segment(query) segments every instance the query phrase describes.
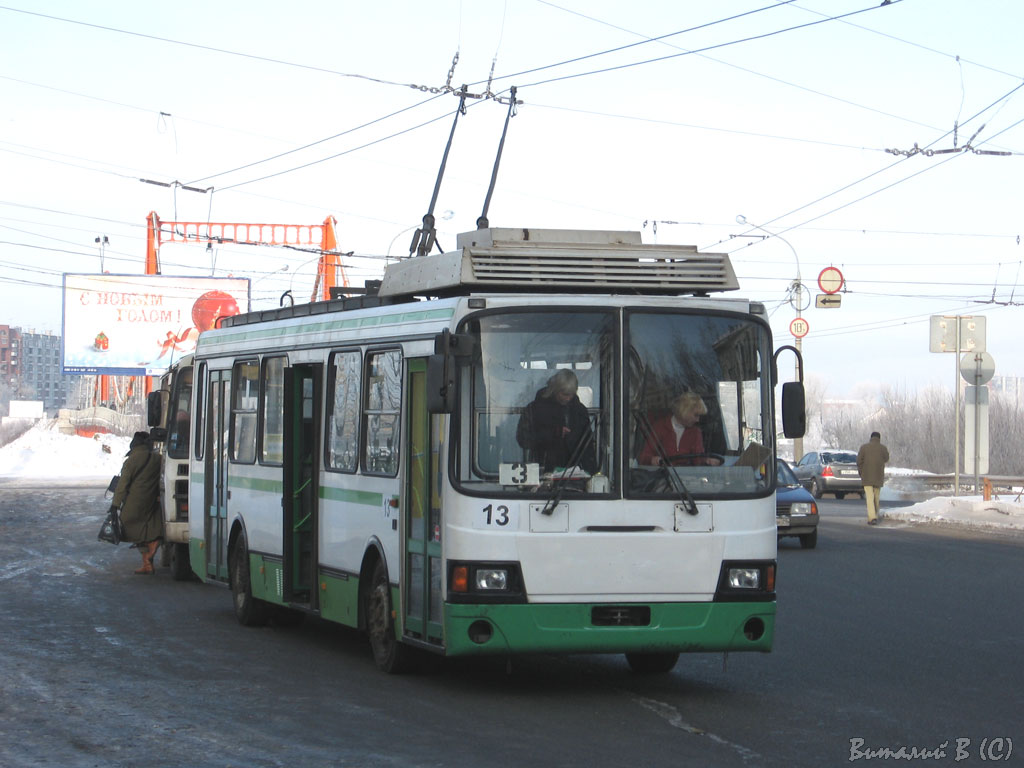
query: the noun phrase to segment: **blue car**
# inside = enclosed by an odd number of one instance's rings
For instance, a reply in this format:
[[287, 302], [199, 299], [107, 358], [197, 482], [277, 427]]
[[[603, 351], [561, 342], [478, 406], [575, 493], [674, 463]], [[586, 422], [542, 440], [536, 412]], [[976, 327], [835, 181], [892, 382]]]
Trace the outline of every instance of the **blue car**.
[[789, 536], [798, 537], [802, 548], [815, 548], [817, 540], [818, 511], [814, 497], [802, 486], [787, 463], [781, 459], [777, 459], [777, 505], [776, 520], [779, 539]]

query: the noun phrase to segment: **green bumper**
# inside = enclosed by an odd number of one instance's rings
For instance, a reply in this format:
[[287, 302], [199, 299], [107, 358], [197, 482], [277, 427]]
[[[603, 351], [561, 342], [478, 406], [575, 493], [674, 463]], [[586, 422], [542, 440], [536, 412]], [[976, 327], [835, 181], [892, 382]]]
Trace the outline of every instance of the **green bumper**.
[[643, 626], [618, 626], [596, 625], [593, 618], [595, 608], [600, 609], [606, 604], [445, 604], [445, 634], [447, 655], [504, 654], [539, 652], [571, 653], [576, 652], [611, 653], [638, 652], [769, 652], [772, 647], [776, 606], [775, 602], [725, 603], [650, 603], [650, 622]]

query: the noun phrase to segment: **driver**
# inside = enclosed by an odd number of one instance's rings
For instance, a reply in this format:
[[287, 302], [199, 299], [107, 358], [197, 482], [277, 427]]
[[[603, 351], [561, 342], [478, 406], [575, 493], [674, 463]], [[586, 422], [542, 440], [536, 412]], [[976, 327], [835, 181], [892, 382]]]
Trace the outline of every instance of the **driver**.
[[705, 452], [702, 433], [697, 424], [701, 416], [707, 413], [706, 405], [700, 395], [690, 391], [686, 391], [676, 397], [671, 404], [671, 413], [663, 417], [652, 425], [653, 433], [648, 436], [644, 446], [637, 456], [638, 465], [658, 465], [662, 463], [661, 455], [657, 449], [659, 443], [672, 465], [687, 464], [694, 465], [717, 464], [717, 461], [703, 455]]

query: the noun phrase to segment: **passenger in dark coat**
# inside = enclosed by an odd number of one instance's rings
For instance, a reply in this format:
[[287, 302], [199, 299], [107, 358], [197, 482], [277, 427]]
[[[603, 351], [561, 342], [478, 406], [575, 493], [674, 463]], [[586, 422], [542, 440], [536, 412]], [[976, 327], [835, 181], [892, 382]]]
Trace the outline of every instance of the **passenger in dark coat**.
[[527, 460], [540, 463], [542, 471], [549, 472], [555, 469], [578, 465], [591, 474], [597, 473], [598, 465], [589, 414], [577, 395], [578, 384], [576, 376], [572, 371], [565, 369], [559, 371], [550, 378], [546, 387], [538, 391], [534, 400], [523, 410], [517, 429], [517, 441], [527, 452]]
[[135, 574], [154, 574], [152, 561], [163, 536], [163, 522], [158, 501], [160, 473], [160, 458], [153, 453], [148, 432], [136, 432], [130, 444], [130, 448], [122, 467], [119, 481], [113, 496], [112, 509], [120, 507], [120, 516], [124, 531], [124, 540], [135, 543], [141, 552], [143, 564]]

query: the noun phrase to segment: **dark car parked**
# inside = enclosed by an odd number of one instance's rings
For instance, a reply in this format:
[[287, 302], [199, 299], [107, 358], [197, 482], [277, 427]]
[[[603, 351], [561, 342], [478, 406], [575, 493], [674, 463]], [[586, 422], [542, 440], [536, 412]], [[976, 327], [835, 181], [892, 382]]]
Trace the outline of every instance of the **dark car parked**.
[[857, 454], [854, 450], [826, 450], [805, 454], [793, 468], [794, 473], [800, 482], [816, 499], [820, 499], [824, 493], [833, 493], [837, 499], [843, 499], [846, 493], [858, 493], [863, 499], [864, 491], [857, 464]]
[[810, 494], [799, 482], [786, 462], [777, 458], [777, 490], [776, 494], [777, 508], [776, 516], [778, 539], [789, 536], [798, 537], [802, 548], [814, 548], [817, 542], [818, 510], [814, 499]]

